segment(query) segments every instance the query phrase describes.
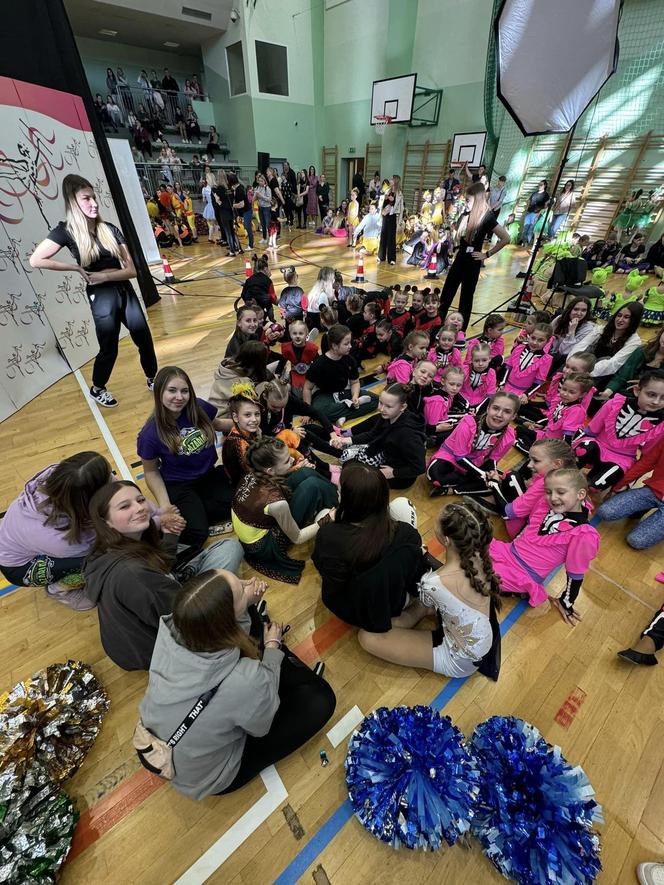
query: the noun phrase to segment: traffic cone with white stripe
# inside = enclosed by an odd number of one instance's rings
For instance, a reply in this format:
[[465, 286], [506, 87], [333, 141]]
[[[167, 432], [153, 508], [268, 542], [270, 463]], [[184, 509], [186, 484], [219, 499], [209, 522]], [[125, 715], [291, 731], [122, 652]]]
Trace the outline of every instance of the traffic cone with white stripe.
[[437, 254], [434, 249], [431, 255], [429, 261], [426, 277], [428, 279], [438, 279], [437, 266], [438, 268], [438, 258]]
[[357, 265], [356, 277], [352, 279], [352, 282], [365, 282], [364, 271], [364, 258], [362, 253], [360, 253], [358, 258]]
[[163, 270], [165, 283], [172, 283], [177, 282], [171, 268], [168, 260], [165, 255], [162, 255]]
[[250, 278], [253, 274], [253, 273], [251, 261], [248, 256], [245, 259], [245, 277]]

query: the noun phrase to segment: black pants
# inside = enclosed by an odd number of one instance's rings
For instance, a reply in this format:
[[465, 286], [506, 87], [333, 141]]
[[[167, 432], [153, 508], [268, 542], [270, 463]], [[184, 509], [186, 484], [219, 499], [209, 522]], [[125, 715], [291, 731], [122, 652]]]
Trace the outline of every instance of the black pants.
[[518, 425], [516, 429], [517, 439], [523, 449], [528, 451], [537, 438], [537, 435], [535, 431], [522, 425]]
[[[486, 485], [479, 475], [472, 471], [463, 471], [457, 468], [455, 464], [444, 459], [439, 459], [430, 463], [427, 475], [434, 485], [443, 486], [452, 486], [456, 489], [461, 489], [465, 491], [478, 491], [487, 489]], [[485, 462], [479, 469], [489, 469], [489, 465]]]
[[223, 230], [229, 252], [240, 252], [240, 246], [235, 233], [234, 222], [234, 217], [219, 213], [218, 219]]
[[391, 215], [383, 216], [381, 230], [378, 258], [382, 261], [396, 261], [396, 243], [397, 215]]
[[577, 461], [580, 468], [589, 467], [588, 478], [589, 487], [604, 490], [612, 487], [624, 476], [624, 470], [614, 463], [602, 461], [599, 446], [594, 440], [586, 440], [576, 449]]
[[478, 281], [482, 262], [467, 258], [464, 253], [458, 253], [449, 271], [442, 289], [439, 312], [440, 316], [445, 319], [459, 286], [461, 286], [461, 292], [459, 304], [459, 309], [464, 319], [464, 329], [469, 325], [472, 309], [473, 297]]
[[654, 641], [656, 650], [659, 651], [664, 647], [664, 606], [658, 610], [649, 624], [642, 633], [642, 637], [647, 637]]
[[324, 219], [329, 209], [329, 205], [327, 204], [319, 203], [319, 209], [321, 221]]
[[303, 205], [296, 205], [295, 210], [297, 214], [298, 228], [306, 228], [306, 207], [303, 203]]
[[286, 219], [287, 224], [292, 225], [294, 215], [295, 205], [292, 199], [286, 197], [284, 204], [284, 212]]
[[289, 755], [308, 741], [329, 721], [336, 707], [336, 698], [331, 686], [288, 650], [284, 648], [285, 655], [281, 667], [279, 690], [280, 704], [267, 734], [262, 737], [247, 736], [239, 770], [231, 784], [222, 794], [230, 793], [244, 786], [264, 769]]
[[187, 524], [180, 538], [181, 542], [192, 546], [203, 543], [207, 539], [209, 527], [227, 520], [231, 511], [232, 489], [224, 468], [220, 465], [213, 468], [204, 475], [196, 480], [184, 482], [165, 482], [166, 487], [171, 503], [178, 507]]
[[46, 554], [39, 554], [25, 564], [18, 566], [8, 566], [0, 565], [0, 571], [9, 582], [18, 586], [45, 586], [73, 575], [81, 575], [85, 557], [54, 558]]
[[156, 375], [158, 367], [152, 338], [146, 318], [132, 286], [128, 281], [114, 284], [104, 284], [88, 288], [88, 295], [100, 349], [94, 363], [92, 381], [93, 385], [98, 388], [105, 388], [117, 359], [120, 328], [122, 324], [128, 329], [133, 342], [138, 348], [141, 365], [146, 377], [152, 379]]

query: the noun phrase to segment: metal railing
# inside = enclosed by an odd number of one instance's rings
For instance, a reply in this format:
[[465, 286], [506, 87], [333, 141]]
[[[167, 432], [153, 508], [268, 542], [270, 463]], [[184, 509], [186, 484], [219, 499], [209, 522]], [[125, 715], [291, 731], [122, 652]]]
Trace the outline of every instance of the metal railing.
[[[170, 92], [161, 88], [148, 88], [117, 84], [112, 94], [120, 110], [122, 121], [122, 125], [126, 125], [130, 112], [139, 117], [143, 111], [156, 118], [166, 125], [175, 125], [176, 115], [176, 109], [179, 108], [186, 120], [187, 110], [193, 101], [207, 101], [207, 96], [193, 95], [182, 92]], [[105, 105], [107, 94], [100, 93]]]
[[[162, 184], [180, 182], [184, 189], [190, 190], [193, 195], [200, 196], [201, 190], [204, 183], [204, 166], [195, 167], [188, 164], [168, 166], [156, 163], [135, 163], [138, 175], [145, 192], [149, 194], [154, 194]], [[215, 173], [222, 169], [226, 172], [234, 172], [245, 186], [253, 183], [255, 170], [231, 164], [218, 163], [212, 164], [210, 168]]]

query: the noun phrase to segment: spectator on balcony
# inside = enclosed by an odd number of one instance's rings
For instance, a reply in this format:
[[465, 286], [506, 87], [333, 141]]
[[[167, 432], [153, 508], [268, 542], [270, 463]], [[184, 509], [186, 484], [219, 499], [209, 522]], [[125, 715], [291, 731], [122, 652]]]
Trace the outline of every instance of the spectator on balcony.
[[196, 92], [197, 97], [201, 99], [204, 98], [204, 91], [201, 83], [200, 83], [196, 74], [192, 76], [191, 86]]
[[201, 144], [201, 133], [200, 126], [198, 122], [198, 117], [191, 104], [190, 103], [187, 107], [185, 123], [186, 123], [186, 130], [188, 139], [190, 143], [193, 143], [193, 138], [196, 137], [199, 145]]
[[134, 131], [134, 145], [138, 151], [152, 160], [152, 144], [149, 131], [139, 120], [139, 126]]
[[188, 100], [190, 101], [198, 96], [198, 92], [193, 86], [190, 80], [186, 78], [183, 91]]
[[122, 67], [118, 67], [116, 72], [117, 82], [117, 88], [119, 95], [119, 102], [126, 112], [134, 109], [133, 99], [130, 88]]
[[115, 96], [118, 94], [118, 89], [117, 80], [115, 74], [110, 66], [106, 71], [106, 78], [107, 92]]
[[191, 166], [194, 168], [201, 168], [202, 164], [198, 154], [193, 154], [191, 162]]
[[176, 105], [174, 109], [174, 125], [175, 125], [179, 136], [183, 143], [188, 143], [184, 114], [180, 106]]
[[146, 100], [150, 99], [148, 93], [152, 91], [151, 84], [145, 69], [141, 69], [137, 81], [138, 87], [146, 91]]
[[114, 130], [116, 133], [118, 131], [118, 127], [122, 127], [124, 124], [122, 112], [114, 98], [109, 94], [106, 101], [106, 110]]
[[177, 106], [177, 94], [179, 91], [179, 86], [177, 82], [170, 73], [168, 68], [164, 68], [164, 75], [161, 84], [162, 89], [166, 92], [167, 98], [167, 103], [170, 119], [174, 121], [175, 115], [175, 110]]
[[208, 142], [206, 150], [212, 161], [215, 159], [215, 151], [219, 151], [219, 136], [215, 126], [210, 126], [208, 137]]
[[140, 124], [132, 108], [127, 115], [127, 128], [133, 133], [138, 129]]
[[107, 115], [106, 106], [103, 101], [101, 94], [97, 93], [94, 100], [94, 104], [95, 110], [99, 120], [105, 129], [108, 124], [108, 120]]
[[146, 129], [153, 140], [161, 139], [162, 135], [160, 120], [154, 111], [147, 109], [140, 103], [137, 109], [136, 115], [142, 127]]

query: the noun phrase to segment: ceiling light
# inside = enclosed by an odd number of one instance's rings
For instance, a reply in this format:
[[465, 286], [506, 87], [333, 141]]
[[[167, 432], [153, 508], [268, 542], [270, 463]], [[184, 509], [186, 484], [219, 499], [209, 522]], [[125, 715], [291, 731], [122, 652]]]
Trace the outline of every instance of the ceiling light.
[[163, 43], [164, 46], [170, 48], [177, 48], [181, 45], [179, 43], [168, 41], [167, 41]]
[[102, 35], [110, 37], [114, 37], [117, 36], [118, 32], [117, 30], [107, 29], [101, 29], [98, 33]]

